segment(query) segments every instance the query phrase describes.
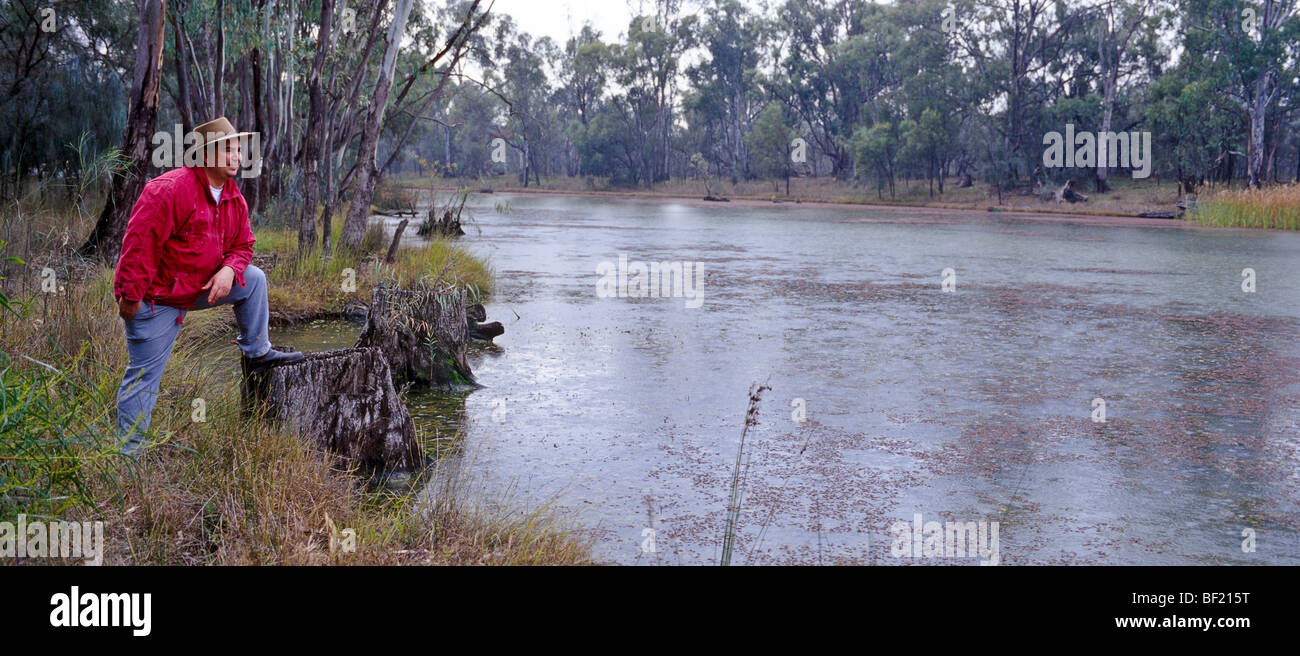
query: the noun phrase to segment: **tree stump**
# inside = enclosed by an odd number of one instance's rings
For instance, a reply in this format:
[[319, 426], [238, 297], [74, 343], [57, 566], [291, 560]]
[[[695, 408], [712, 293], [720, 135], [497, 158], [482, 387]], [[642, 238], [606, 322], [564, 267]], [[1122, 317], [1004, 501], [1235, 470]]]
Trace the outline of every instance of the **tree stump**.
[[438, 208], [432, 208], [428, 212], [425, 222], [421, 224], [417, 231], [420, 236], [426, 236], [432, 234], [440, 236], [451, 237], [463, 236], [466, 232], [462, 229], [460, 217], [461, 212], [458, 208], [453, 215], [453, 209], [445, 209], [439, 219]]
[[386, 282], [374, 287], [366, 325], [356, 344], [356, 348], [377, 347], [382, 351], [395, 377], [412, 382], [437, 385], [476, 384], [467, 360], [468, 327], [465, 291], [445, 292], [421, 286], [411, 289], [399, 289]]
[[[241, 392], [246, 412], [262, 412], [290, 431], [311, 439], [317, 447], [331, 452], [366, 471], [382, 471], [418, 467], [423, 460], [421, 447], [415, 437], [412, 419], [393, 385], [390, 368], [381, 350], [373, 348], [355, 348], [307, 354], [303, 361], [253, 371], [248, 358], [241, 358], [244, 374]], [[275, 347], [282, 351], [292, 351], [290, 347]]]

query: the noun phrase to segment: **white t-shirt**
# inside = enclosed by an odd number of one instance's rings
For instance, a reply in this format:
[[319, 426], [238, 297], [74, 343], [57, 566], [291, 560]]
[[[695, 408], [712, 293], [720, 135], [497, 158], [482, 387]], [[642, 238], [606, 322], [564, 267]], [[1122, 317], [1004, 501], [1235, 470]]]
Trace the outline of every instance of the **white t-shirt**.
[[219, 203], [223, 188], [210, 186], [211, 191], [215, 202]]

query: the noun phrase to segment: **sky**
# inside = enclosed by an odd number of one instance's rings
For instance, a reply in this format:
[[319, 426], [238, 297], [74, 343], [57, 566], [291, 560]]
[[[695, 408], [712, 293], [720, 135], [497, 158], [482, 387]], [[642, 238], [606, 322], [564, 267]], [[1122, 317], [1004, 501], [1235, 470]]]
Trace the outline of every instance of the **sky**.
[[[519, 29], [536, 37], [550, 36], [561, 48], [571, 34], [576, 34], [584, 21], [590, 21], [602, 34], [603, 39], [609, 41], [625, 30], [634, 12], [626, 0], [496, 0], [492, 10], [493, 14], [507, 14], [513, 17]], [[633, 7], [638, 6], [636, 0], [632, 0]]]

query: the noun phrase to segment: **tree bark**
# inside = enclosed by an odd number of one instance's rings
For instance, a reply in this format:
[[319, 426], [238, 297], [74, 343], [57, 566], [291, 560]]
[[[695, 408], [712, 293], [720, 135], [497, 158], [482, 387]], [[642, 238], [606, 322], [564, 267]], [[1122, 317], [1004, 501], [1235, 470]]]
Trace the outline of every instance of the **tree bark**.
[[308, 354], [302, 362], [252, 371], [248, 359], [243, 359], [244, 375], [241, 391], [246, 413], [263, 413], [291, 432], [310, 439], [316, 447], [340, 456], [347, 462], [367, 471], [380, 471], [418, 467], [423, 461], [422, 449], [415, 436], [412, 419], [392, 383], [391, 369], [379, 348], [359, 348]]
[[189, 64], [185, 47], [185, 40], [179, 22], [174, 14], [171, 18], [177, 50], [174, 56], [177, 77], [178, 97], [178, 109], [181, 115], [183, 131], [188, 134], [195, 125], [193, 117], [193, 104], [190, 89], [190, 83]]
[[216, 13], [217, 33], [213, 65], [212, 86], [213, 98], [212, 102], [213, 114], [209, 120], [225, 115], [224, 95], [225, 45], [224, 0], [217, 0], [215, 9]]
[[385, 258], [386, 263], [393, 263], [400, 244], [401, 237], [410, 220], [408, 219], [402, 219], [395, 232]]
[[1247, 171], [1248, 175], [1248, 186], [1259, 189], [1263, 184], [1264, 142], [1267, 109], [1273, 98], [1271, 92], [1273, 74], [1271, 70], [1266, 72], [1257, 80], [1253, 97], [1249, 110], [1249, 142]]
[[377, 171], [376, 154], [388, 98], [393, 82], [393, 76], [402, 37], [413, 0], [398, 0], [395, 10], [395, 15], [388, 32], [388, 41], [368, 114], [358, 155], [359, 165], [353, 200], [344, 221], [340, 243], [354, 250], [360, 249], [369, 216], [369, 209], [373, 196]]
[[319, 171], [321, 143], [325, 136], [325, 100], [321, 82], [321, 77], [327, 53], [330, 46], [333, 0], [321, 0], [321, 11], [317, 47], [308, 81], [309, 93], [309, 111], [306, 131], [303, 139], [302, 154], [304, 202], [299, 220], [298, 247], [300, 253], [306, 253], [314, 248], [316, 241], [316, 225], [315, 220], [319, 195]]
[[90, 236], [78, 251], [84, 256], [95, 256], [106, 262], [114, 262], [120, 250], [122, 239], [131, 210], [143, 187], [150, 164], [152, 136], [156, 129], [163, 49], [166, 0], [141, 0], [140, 29], [137, 41], [135, 69], [123, 143], [123, 152], [131, 161], [122, 175], [113, 178], [107, 201]]

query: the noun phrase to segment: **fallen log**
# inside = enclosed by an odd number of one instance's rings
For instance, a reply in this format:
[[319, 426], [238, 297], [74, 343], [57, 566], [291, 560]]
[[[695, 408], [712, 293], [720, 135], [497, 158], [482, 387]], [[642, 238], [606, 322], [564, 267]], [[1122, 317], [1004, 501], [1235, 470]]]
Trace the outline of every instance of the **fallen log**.
[[378, 347], [383, 353], [395, 378], [416, 383], [439, 385], [476, 384], [467, 360], [468, 326], [465, 291], [445, 292], [422, 286], [411, 289], [399, 289], [388, 283], [382, 283], [374, 288], [366, 324], [356, 344], [357, 348]]
[[[381, 350], [374, 348], [355, 348], [307, 354], [300, 362], [255, 370], [248, 358], [241, 358], [243, 371], [241, 394], [245, 413], [262, 413], [293, 433], [309, 438], [319, 448], [341, 456], [345, 461], [369, 472], [412, 468], [422, 464], [423, 458], [410, 415], [393, 385], [390, 368]], [[274, 347], [282, 351], [292, 351], [290, 347]]]
[[471, 339], [475, 339], [483, 341], [489, 341], [505, 332], [503, 325], [499, 322], [483, 323], [486, 319], [486, 310], [482, 304], [473, 304], [466, 308], [467, 324], [467, 336]]
[[1072, 180], [1067, 180], [1061, 187], [1054, 192], [1053, 197], [1056, 203], [1060, 204], [1067, 201], [1071, 203], [1080, 202], [1087, 202], [1087, 196], [1075, 191], [1073, 188]]

